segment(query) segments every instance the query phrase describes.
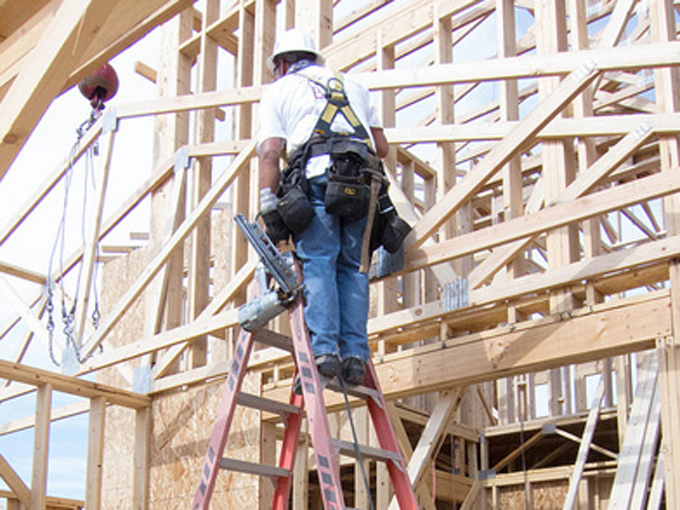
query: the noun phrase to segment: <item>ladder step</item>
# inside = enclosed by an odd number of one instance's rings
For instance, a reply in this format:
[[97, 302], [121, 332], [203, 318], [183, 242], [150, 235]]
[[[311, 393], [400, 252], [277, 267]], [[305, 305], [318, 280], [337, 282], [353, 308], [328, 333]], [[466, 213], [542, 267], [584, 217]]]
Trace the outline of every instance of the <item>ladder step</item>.
[[266, 465], [228, 458], [222, 458], [220, 462], [220, 468], [226, 470], [235, 471], [243, 473], [269, 477], [284, 478], [289, 477], [290, 473], [288, 470], [275, 466]]
[[290, 337], [266, 329], [262, 329], [257, 331], [255, 338], [257, 342], [263, 343], [267, 345], [285, 350], [291, 353], [295, 352], [292, 340]]
[[265, 398], [251, 394], [242, 392], [238, 394], [237, 401], [240, 405], [267, 412], [278, 414], [285, 418], [287, 416], [291, 414], [299, 414], [301, 410], [297, 407], [287, 403]]
[[[376, 402], [380, 402], [380, 393], [375, 389], [365, 386], [358, 385], [354, 386], [345, 385], [345, 390], [348, 395], [360, 398], [367, 401], [369, 398], [373, 398]], [[343, 393], [343, 389], [336, 378], [334, 378], [327, 383], [326, 387], [331, 390], [339, 393]]]
[[[381, 449], [365, 445], [359, 445], [359, 450], [363, 458], [368, 458], [381, 461], [391, 461], [400, 462], [401, 458], [399, 454], [395, 452]], [[355, 444], [351, 442], [338, 439], [332, 437], [332, 442], [337, 450], [342, 454], [356, 458], [358, 457]]]

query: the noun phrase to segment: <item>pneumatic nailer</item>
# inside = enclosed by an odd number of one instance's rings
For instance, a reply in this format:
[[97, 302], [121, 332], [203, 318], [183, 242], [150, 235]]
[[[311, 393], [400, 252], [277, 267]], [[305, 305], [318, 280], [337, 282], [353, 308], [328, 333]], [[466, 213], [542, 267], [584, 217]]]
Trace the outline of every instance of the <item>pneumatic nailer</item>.
[[[294, 261], [292, 252], [281, 254], [257, 222], [249, 223], [242, 214], [236, 214], [235, 219], [237, 224], [255, 250], [260, 259], [256, 271], [256, 276], [260, 290], [260, 296], [249, 301], [238, 309], [238, 321], [245, 330], [253, 332], [263, 327], [273, 318], [281, 313], [294, 302], [303, 286], [297, 280], [295, 272], [293, 271]], [[277, 285], [274, 289], [269, 289], [269, 277], [273, 278]]]

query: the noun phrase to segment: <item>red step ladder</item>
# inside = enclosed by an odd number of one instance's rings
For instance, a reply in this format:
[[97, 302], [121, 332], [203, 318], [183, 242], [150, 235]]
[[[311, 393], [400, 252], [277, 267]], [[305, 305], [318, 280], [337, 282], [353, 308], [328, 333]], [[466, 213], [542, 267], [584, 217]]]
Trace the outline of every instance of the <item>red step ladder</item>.
[[[386, 462], [395, 495], [402, 510], [417, 510], [418, 506], [409, 479], [404, 459], [399, 449], [373, 364], [369, 360], [364, 386], [356, 386], [348, 390], [351, 395], [365, 398], [381, 448], [361, 446], [331, 437], [323, 394], [324, 387], [315, 363], [308, 332], [304, 324], [302, 301], [300, 297], [289, 311], [292, 333], [292, 344], [287, 337], [264, 330], [253, 333], [242, 330], [236, 343], [230, 370], [225, 384], [214, 427], [192, 507], [193, 510], [208, 510], [219, 468], [270, 477], [275, 480], [275, 491], [272, 506], [272, 510], [287, 510], [292, 483], [292, 474], [301, 426], [303, 408], [306, 407], [310, 435], [317, 463], [318, 475], [325, 510], [346, 510], [340, 477], [339, 453], [355, 456], [357, 448], [363, 457]], [[237, 403], [280, 414], [286, 424], [278, 467], [222, 458]], [[302, 386], [302, 396], [291, 392], [289, 404], [242, 393], [241, 387], [253, 345], [256, 341], [289, 350], [293, 354]], [[339, 389], [330, 383], [327, 389]]]

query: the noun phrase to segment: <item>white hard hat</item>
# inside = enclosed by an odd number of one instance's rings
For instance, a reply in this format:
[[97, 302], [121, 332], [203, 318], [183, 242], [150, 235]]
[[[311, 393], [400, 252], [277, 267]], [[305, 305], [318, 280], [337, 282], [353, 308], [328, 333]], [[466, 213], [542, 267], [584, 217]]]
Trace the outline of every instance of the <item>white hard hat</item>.
[[283, 33], [277, 41], [275, 45], [273, 54], [269, 58], [267, 62], [270, 68], [273, 69], [275, 58], [285, 53], [302, 52], [312, 53], [317, 57], [317, 61], [321, 61], [321, 56], [318, 51], [314, 40], [310, 34], [298, 28], [293, 28]]

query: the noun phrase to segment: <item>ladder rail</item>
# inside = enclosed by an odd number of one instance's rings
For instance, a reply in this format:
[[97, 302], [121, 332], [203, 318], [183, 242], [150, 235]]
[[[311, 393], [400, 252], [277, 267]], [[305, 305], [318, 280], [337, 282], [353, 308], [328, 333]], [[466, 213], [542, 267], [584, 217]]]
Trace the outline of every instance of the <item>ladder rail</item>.
[[418, 510], [419, 508], [412, 485], [409, 478], [406, 464], [396, 439], [396, 435], [384, 399], [373, 363], [370, 359], [367, 365], [367, 385], [377, 390], [377, 398], [367, 399], [367, 406], [373, 421], [377, 438], [381, 448], [395, 453], [399, 458], [386, 464], [396, 499], [401, 510]]
[[309, 431], [317, 464], [318, 477], [325, 510], [345, 510], [345, 505], [340, 476], [339, 459], [335, 452], [332, 444], [330, 431], [323, 394], [323, 388], [312, 351], [310, 338], [304, 320], [302, 299], [298, 298], [294, 306], [289, 312], [291, 319], [293, 342], [295, 347], [294, 352], [306, 408]]
[[207, 451], [201, 472], [201, 479], [197, 488], [192, 506], [192, 510], [207, 510], [212, 496], [217, 476], [219, 465], [223, 455], [232, 421], [234, 416], [234, 411], [237, 404], [237, 396], [240, 392], [244, 376], [247, 369], [247, 364], [253, 344], [252, 333], [242, 329], [235, 346], [229, 374], [225, 383], [222, 397], [218, 408], [217, 417], [209, 441]]

